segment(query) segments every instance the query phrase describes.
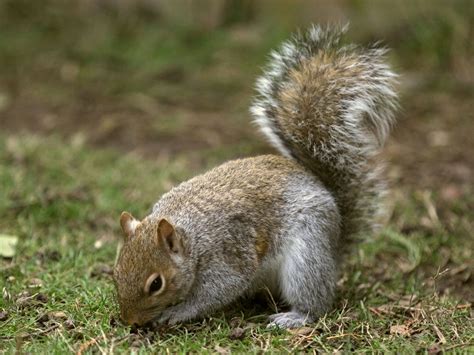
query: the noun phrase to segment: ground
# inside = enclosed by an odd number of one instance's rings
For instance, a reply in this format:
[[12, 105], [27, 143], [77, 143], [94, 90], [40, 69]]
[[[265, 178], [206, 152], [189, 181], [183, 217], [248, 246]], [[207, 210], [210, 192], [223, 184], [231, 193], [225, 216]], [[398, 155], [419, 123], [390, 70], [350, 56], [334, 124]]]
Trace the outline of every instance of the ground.
[[0, 234], [18, 236], [19, 242], [14, 258], [0, 258], [0, 352], [20, 351], [38, 353], [137, 351], [214, 352], [305, 351], [309, 352], [366, 351], [416, 352], [474, 351], [474, 267], [473, 263], [474, 235], [474, 143], [472, 49], [472, 5], [461, 2], [437, 10], [397, 11], [382, 26], [368, 15], [373, 12], [387, 16], [382, 9], [369, 9], [364, 2], [342, 2], [340, 8], [353, 23], [349, 37], [364, 44], [380, 37], [393, 49], [389, 59], [400, 75], [401, 108], [398, 114], [399, 121], [384, 152], [391, 189], [387, 221], [379, 234], [367, 237], [348, 255], [339, 284], [339, 295], [333, 310], [313, 325], [290, 331], [266, 329], [266, 318], [276, 306], [266, 300], [247, 300], [202, 321], [150, 330], [131, 329], [120, 324], [111, 274], [119, 232], [118, 215], [125, 209], [142, 218], [160, 195], [181, 181], [229, 159], [272, 152], [250, 122], [247, 108], [251, 99], [253, 81], [265, 61], [266, 53], [293, 30], [295, 21], [275, 30], [275, 22], [264, 23], [257, 18], [203, 28], [175, 28], [137, 10], [124, 17], [111, 8], [95, 9], [93, 15], [75, 12], [58, 5], [45, 9], [20, 1], [5, 1], [0, 8]]

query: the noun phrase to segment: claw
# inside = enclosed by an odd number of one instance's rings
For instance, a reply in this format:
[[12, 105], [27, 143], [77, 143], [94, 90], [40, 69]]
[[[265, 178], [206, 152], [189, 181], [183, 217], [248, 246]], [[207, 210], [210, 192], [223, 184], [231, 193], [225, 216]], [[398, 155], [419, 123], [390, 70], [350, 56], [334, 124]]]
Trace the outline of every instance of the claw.
[[279, 328], [283, 329], [296, 328], [301, 327], [313, 321], [313, 319], [306, 314], [301, 313], [292, 311], [293, 312], [289, 312], [279, 313], [269, 316], [270, 323], [266, 327], [270, 329], [273, 328]]

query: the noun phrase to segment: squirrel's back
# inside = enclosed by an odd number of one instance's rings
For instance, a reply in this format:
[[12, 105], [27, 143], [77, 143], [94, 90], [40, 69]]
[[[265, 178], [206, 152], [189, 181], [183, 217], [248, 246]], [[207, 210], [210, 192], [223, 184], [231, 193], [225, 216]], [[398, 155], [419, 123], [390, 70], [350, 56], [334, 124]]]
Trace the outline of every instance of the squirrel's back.
[[289, 185], [300, 183], [308, 177], [317, 185], [318, 180], [304, 167], [294, 161], [278, 155], [262, 155], [256, 157], [232, 160], [220, 165], [177, 186], [161, 197], [154, 207], [154, 211], [158, 211], [162, 215], [170, 217], [181, 224], [197, 224], [188, 229], [200, 228], [202, 224], [213, 231], [221, 226], [226, 218], [245, 218], [254, 226], [260, 224], [268, 226], [274, 226], [275, 232], [281, 228], [281, 219], [284, 212], [290, 208], [285, 197], [288, 193]]
[[394, 87], [396, 76], [385, 62], [386, 49], [373, 47], [363, 48], [352, 45], [341, 45], [340, 40], [346, 29], [325, 28], [314, 26], [305, 33], [298, 35], [281, 46], [279, 50], [272, 53], [270, 62], [263, 75], [257, 82], [258, 95], [251, 108], [256, 122], [272, 144], [285, 156], [292, 158], [313, 172], [335, 196], [343, 219], [343, 239], [373, 227], [375, 217], [380, 210], [379, 201], [384, 185], [380, 177], [380, 164], [376, 162], [376, 155], [386, 139], [394, 120], [393, 112], [397, 105]]

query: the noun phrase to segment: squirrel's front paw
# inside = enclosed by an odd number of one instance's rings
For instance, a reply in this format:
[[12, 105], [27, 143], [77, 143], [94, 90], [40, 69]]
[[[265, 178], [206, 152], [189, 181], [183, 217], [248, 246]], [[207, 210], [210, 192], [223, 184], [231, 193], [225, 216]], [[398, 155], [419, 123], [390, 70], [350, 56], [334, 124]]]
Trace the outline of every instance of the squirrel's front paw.
[[162, 324], [166, 324], [169, 318], [169, 315], [165, 314], [165, 312], [162, 312], [161, 314], [153, 319], [153, 323], [158, 325]]
[[155, 320], [158, 324], [168, 324], [173, 325], [179, 322], [180, 320], [174, 315], [172, 310], [166, 310], [162, 312]]
[[161, 314], [155, 321], [160, 324], [167, 324], [172, 325], [189, 320], [189, 319], [193, 318], [193, 315], [177, 307], [171, 307], [169, 308], [164, 310]]
[[307, 315], [292, 311], [293, 312], [287, 312], [279, 313], [269, 316], [270, 323], [268, 324], [267, 328], [271, 328], [276, 327], [285, 329], [290, 328], [297, 328], [305, 325], [306, 324], [310, 323], [314, 320]]

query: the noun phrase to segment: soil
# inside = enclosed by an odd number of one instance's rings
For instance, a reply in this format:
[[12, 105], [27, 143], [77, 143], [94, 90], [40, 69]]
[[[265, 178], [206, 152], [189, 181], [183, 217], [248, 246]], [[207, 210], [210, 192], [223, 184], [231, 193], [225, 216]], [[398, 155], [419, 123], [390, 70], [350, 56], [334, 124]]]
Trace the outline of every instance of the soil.
[[[243, 119], [227, 112], [223, 108], [216, 106], [210, 109], [183, 107], [178, 104], [164, 103], [154, 99], [158, 107], [155, 112], [147, 112], [134, 105], [108, 99], [92, 97], [79, 99], [67, 105], [57, 107], [50, 103], [38, 100], [32, 97], [19, 95], [13, 99], [6, 109], [0, 111], [0, 124], [5, 131], [14, 133], [23, 132], [32, 132], [42, 135], [56, 134], [68, 138], [80, 136], [85, 142], [94, 146], [116, 148], [125, 152], [132, 151], [146, 157], [154, 157], [158, 154], [169, 155], [238, 144], [250, 137], [256, 140], [252, 125], [241, 125]], [[174, 132], [163, 132], [158, 129], [161, 118], [174, 117], [178, 115], [180, 119], [179, 126]]]

